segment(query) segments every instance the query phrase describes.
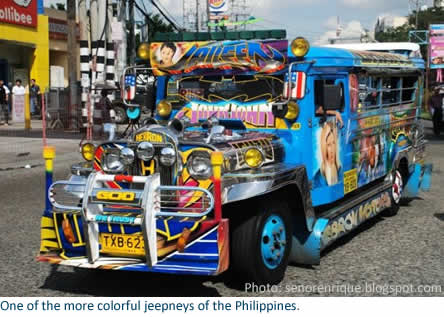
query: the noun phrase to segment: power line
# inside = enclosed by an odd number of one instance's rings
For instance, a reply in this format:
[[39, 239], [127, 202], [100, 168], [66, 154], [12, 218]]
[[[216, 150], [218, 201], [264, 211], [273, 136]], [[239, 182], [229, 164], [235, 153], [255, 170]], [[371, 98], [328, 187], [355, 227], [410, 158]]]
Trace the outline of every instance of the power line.
[[[146, 19], [147, 17], [148, 22], [154, 25], [155, 22], [152, 19], [147, 12], [146, 12], [141, 8], [137, 2], [134, 2], [135, 7], [143, 14]], [[173, 27], [174, 28], [178, 31], [180, 31], [180, 30], [174, 23], [164, 16], [164, 14], [161, 11], [162, 17], [163, 15]]]
[[179, 29], [178, 26], [162, 11], [158, 5], [154, 0], [150, 0], [150, 1], [157, 9], [166, 20], [178, 31], [180, 31], [180, 27]]

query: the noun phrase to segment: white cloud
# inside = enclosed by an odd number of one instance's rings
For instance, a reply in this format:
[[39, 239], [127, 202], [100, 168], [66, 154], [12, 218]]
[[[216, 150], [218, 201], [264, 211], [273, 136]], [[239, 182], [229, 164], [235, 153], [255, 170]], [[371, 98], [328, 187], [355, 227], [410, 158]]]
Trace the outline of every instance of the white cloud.
[[[354, 20], [348, 22], [343, 29], [342, 29], [340, 37], [343, 38], [355, 38], [359, 39], [363, 33], [364, 29], [360, 21]], [[329, 39], [336, 38], [336, 26], [334, 30], [331, 29], [324, 33], [320, 38], [315, 44], [318, 45], [328, 44], [329, 43]]]

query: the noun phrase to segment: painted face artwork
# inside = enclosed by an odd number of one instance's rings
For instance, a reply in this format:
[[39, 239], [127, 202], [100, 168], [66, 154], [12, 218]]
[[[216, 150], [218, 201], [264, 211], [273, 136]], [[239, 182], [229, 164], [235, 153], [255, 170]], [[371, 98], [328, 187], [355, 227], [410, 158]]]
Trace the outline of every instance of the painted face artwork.
[[329, 164], [333, 164], [335, 163], [336, 155], [336, 141], [332, 132], [328, 135], [326, 142], [327, 146], [327, 150], [326, 154], [327, 154], [326, 160], [328, 163]]
[[315, 186], [332, 186], [338, 184], [341, 180], [341, 170], [341, 164], [338, 153], [339, 153], [338, 146], [338, 137], [337, 128], [334, 122], [326, 122], [323, 126], [320, 135], [320, 143], [321, 161], [319, 165], [320, 167], [318, 171], [315, 176], [315, 181], [314, 179]]
[[167, 67], [173, 65], [173, 57], [175, 52], [170, 47], [164, 46], [161, 50], [160, 54], [162, 59], [161, 62], [162, 66]]

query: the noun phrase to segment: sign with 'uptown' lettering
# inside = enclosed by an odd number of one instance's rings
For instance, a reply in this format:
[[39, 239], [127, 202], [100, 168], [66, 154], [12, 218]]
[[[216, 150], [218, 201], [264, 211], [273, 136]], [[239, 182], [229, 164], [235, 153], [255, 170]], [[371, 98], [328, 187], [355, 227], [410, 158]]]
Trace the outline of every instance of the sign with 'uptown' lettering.
[[0, 23], [15, 24], [35, 28], [37, 27], [37, 0], [0, 0]]

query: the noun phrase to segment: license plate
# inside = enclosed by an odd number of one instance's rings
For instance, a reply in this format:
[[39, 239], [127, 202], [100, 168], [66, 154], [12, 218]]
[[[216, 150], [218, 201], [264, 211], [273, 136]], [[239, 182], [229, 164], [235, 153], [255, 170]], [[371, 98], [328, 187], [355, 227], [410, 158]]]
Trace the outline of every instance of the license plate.
[[100, 236], [101, 250], [102, 253], [109, 253], [123, 255], [132, 255], [143, 256], [145, 255], [144, 240], [142, 235], [115, 234], [102, 233]]

